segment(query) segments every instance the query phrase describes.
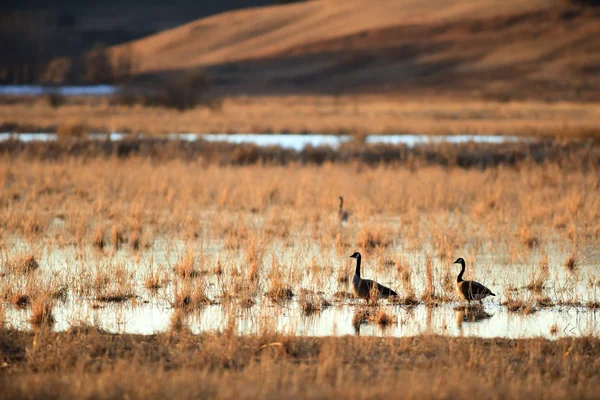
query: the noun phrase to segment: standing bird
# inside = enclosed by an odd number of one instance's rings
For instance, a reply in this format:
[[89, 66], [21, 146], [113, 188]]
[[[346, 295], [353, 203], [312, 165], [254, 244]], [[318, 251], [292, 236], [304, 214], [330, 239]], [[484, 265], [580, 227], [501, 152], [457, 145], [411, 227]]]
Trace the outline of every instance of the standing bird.
[[360, 270], [361, 262], [361, 255], [359, 252], [355, 252], [349, 257], [357, 259], [357, 263], [355, 273], [352, 282], [353, 289], [355, 296], [368, 300], [376, 298], [386, 298], [390, 296], [397, 296], [397, 293], [389, 288], [371, 280], [361, 278]]
[[349, 214], [346, 210], [343, 209], [343, 197], [341, 196], [339, 196], [340, 204], [338, 212], [338, 217], [341, 222], [345, 222], [348, 220]]
[[474, 281], [469, 281], [463, 280], [463, 274], [465, 270], [465, 262], [463, 258], [458, 258], [453, 264], [461, 264], [461, 270], [457, 277], [457, 283], [456, 285], [458, 294], [463, 300], [467, 300], [470, 303], [471, 300], [478, 300], [481, 304], [481, 300], [488, 296], [496, 296], [491, 290], [479, 283]]

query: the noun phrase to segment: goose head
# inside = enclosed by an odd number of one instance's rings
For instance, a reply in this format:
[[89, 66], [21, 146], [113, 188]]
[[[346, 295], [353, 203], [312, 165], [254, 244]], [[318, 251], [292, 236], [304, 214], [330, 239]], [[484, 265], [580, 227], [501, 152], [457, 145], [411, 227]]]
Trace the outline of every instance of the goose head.
[[361, 258], [361, 254], [359, 252], [355, 252], [349, 257], [352, 258], [357, 258], [357, 259]]
[[453, 263], [455, 264], [459, 264], [464, 265], [465, 263], [464, 259], [463, 258], [459, 258]]

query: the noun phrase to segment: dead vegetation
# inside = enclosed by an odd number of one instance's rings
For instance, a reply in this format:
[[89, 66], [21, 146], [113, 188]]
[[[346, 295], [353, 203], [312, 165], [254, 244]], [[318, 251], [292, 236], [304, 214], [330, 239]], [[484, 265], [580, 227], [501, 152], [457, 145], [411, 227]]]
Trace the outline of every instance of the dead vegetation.
[[39, 264], [34, 255], [30, 254], [20, 254], [15, 257], [6, 261], [5, 262], [4, 269], [9, 272], [19, 274], [27, 274], [32, 272], [39, 268]]
[[[27, 319], [34, 303], [44, 296], [52, 300], [52, 315], [67, 307], [60, 300], [80, 299], [94, 309], [135, 311], [137, 306], [175, 308], [190, 316], [174, 325], [190, 328], [207, 313], [223, 310], [217, 319], [255, 318], [261, 328], [288, 311], [294, 321], [315, 320], [358, 305], [349, 291], [354, 265], [348, 257], [356, 248], [369, 257], [368, 276], [394, 289], [400, 296], [371, 306], [356, 319], [372, 325], [364, 329], [386, 327], [404, 333], [423, 308], [430, 310], [456, 302], [455, 279], [458, 271], [449, 264], [459, 252], [469, 254], [469, 278], [480, 280], [499, 295], [484, 302], [503, 302], [514, 318], [522, 318], [540, 308], [597, 307], [597, 281], [592, 272], [599, 206], [597, 164], [571, 155], [561, 147], [546, 148], [561, 161], [521, 161], [511, 165], [464, 168], [450, 165], [478, 146], [439, 147], [426, 157], [440, 157], [447, 165], [433, 164], [419, 165], [412, 150], [402, 157], [412, 158], [411, 166], [393, 162], [372, 164], [360, 161], [324, 162], [318, 165], [300, 163], [236, 165], [215, 163], [204, 158], [178, 158], [178, 145], [164, 146], [166, 154], [148, 158], [130, 154], [119, 157], [75, 154], [54, 159], [15, 153], [0, 160], [1, 207], [0, 226], [2, 232], [0, 293], [10, 318]], [[347, 225], [340, 225], [336, 217], [338, 194], [345, 193], [354, 211]], [[596, 146], [584, 150], [594, 155]]]
[[[320, 398], [343, 394], [362, 397], [377, 395], [383, 397], [395, 396], [400, 392], [412, 398], [467, 396], [485, 397], [495, 392], [514, 399], [526, 393], [536, 397], [557, 399], [572, 396], [579, 398], [593, 398], [599, 389], [597, 380], [600, 345], [596, 338], [562, 339], [554, 341], [539, 339], [521, 340], [497, 339], [449, 338], [429, 335], [403, 339], [358, 337], [300, 338], [266, 333], [241, 337], [226, 334], [193, 336], [184, 330], [149, 336], [107, 334], [97, 329], [84, 327], [61, 333], [54, 333], [42, 330], [33, 333], [2, 330], [0, 336], [4, 350], [0, 355], [0, 363], [5, 366], [1, 376], [2, 398], [43, 397], [60, 393], [61, 398], [112, 398], [115, 391], [131, 399], [154, 397], [188, 398], [197, 394], [210, 393], [213, 398], [253, 398], [259, 396], [301, 398], [309, 392]], [[72, 385], [75, 380], [85, 378], [85, 385]], [[465, 384], [459, 377], [469, 375], [469, 384]], [[372, 384], [373, 378], [380, 383], [374, 388]], [[295, 381], [292, 386], [282, 383]]]

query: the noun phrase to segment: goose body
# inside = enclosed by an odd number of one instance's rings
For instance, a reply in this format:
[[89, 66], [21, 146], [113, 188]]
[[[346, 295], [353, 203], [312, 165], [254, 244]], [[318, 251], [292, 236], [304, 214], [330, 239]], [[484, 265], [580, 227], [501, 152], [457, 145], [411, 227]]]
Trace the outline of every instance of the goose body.
[[473, 300], [477, 300], [481, 302], [481, 300], [488, 296], [495, 296], [495, 294], [489, 289], [483, 285], [477, 282], [473, 281], [463, 280], [463, 276], [465, 269], [465, 262], [463, 258], [459, 258], [454, 262], [461, 265], [461, 270], [457, 278], [456, 289], [457, 287], [457, 292], [462, 299], [469, 302]]
[[397, 293], [391, 289], [372, 280], [361, 278], [360, 268], [361, 264], [361, 253], [356, 252], [349, 257], [356, 258], [357, 262], [355, 273], [352, 282], [353, 291], [356, 297], [362, 298], [367, 300], [377, 298], [386, 298], [390, 296], [397, 296]]
[[348, 220], [349, 214], [347, 211], [343, 209], [343, 197], [341, 196], [339, 196], [340, 204], [338, 211], [338, 217], [341, 222], [345, 222]]

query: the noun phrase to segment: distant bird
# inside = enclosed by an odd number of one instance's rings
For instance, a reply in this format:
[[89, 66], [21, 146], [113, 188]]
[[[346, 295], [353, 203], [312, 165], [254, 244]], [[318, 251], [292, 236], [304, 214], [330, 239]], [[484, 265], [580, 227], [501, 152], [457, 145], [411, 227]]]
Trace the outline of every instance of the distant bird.
[[390, 296], [397, 296], [397, 293], [389, 288], [371, 280], [361, 278], [360, 268], [361, 264], [361, 255], [359, 252], [355, 252], [349, 257], [357, 259], [357, 263], [355, 273], [352, 282], [353, 289], [355, 296], [368, 300], [375, 298], [386, 298]]
[[339, 196], [340, 204], [338, 212], [338, 217], [341, 222], [345, 222], [348, 220], [349, 214], [346, 210], [343, 209], [343, 197], [341, 196]]
[[457, 277], [457, 282], [456, 286], [458, 294], [463, 300], [467, 300], [470, 303], [471, 300], [478, 300], [481, 304], [481, 300], [488, 296], [496, 296], [491, 290], [479, 283], [474, 281], [467, 281], [463, 280], [463, 274], [465, 270], [465, 262], [463, 258], [458, 258], [453, 264], [461, 264], [461, 270]]

